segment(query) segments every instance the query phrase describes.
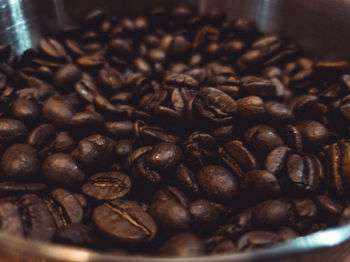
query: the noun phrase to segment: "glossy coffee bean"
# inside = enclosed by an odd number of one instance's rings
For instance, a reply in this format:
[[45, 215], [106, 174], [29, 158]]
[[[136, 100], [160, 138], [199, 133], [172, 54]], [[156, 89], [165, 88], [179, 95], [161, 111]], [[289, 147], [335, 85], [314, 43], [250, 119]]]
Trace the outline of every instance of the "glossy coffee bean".
[[80, 168], [76, 161], [70, 156], [66, 154], [60, 153], [56, 153], [46, 158], [44, 162], [42, 167], [42, 171], [44, 176], [52, 185], [61, 186], [69, 188], [78, 186], [83, 182], [85, 178], [85, 174]]
[[198, 183], [202, 191], [208, 196], [214, 199], [223, 200], [228, 200], [233, 198], [238, 192], [238, 181], [229, 170], [220, 166], [210, 165], [211, 166], [206, 166], [201, 169], [198, 174]]
[[35, 178], [39, 176], [40, 165], [40, 161], [37, 152], [34, 148], [29, 145], [25, 144], [14, 144], [5, 151], [1, 159], [1, 166], [3, 173], [3, 178], [14, 181], [28, 181]]
[[277, 227], [282, 225], [286, 223], [289, 217], [291, 208], [289, 203], [283, 201], [277, 200], [268, 200], [259, 204], [253, 208], [252, 215], [252, 220], [254, 224], [257, 228], [268, 228]]
[[22, 99], [18, 99], [13, 102], [11, 112], [13, 117], [21, 121], [31, 124], [31, 122], [36, 121], [39, 119], [40, 115], [40, 110], [36, 102], [30, 100]]
[[157, 231], [157, 227], [152, 217], [146, 212], [145, 212], [137, 202], [124, 200], [113, 200], [105, 203], [95, 208], [92, 219], [95, 226], [103, 235], [112, 240], [124, 245], [145, 243], [152, 240], [154, 238]]
[[26, 126], [21, 122], [17, 120], [13, 119], [4, 118], [0, 118], [0, 142], [4, 144], [5, 143], [15, 143], [25, 139], [28, 134], [28, 130]]
[[161, 248], [158, 249], [158, 254], [166, 256], [188, 257], [201, 255], [205, 253], [205, 245], [203, 241], [203, 240], [192, 234], [188, 233], [182, 233], [177, 235], [176, 235], [171, 238], [166, 242], [164, 244]]
[[82, 191], [88, 196], [95, 199], [100, 200], [112, 200], [123, 197], [128, 194], [131, 188], [131, 182], [130, 178], [126, 175], [122, 173], [116, 172], [108, 172], [106, 173], [99, 173], [94, 175], [90, 177], [87, 181], [82, 187]]

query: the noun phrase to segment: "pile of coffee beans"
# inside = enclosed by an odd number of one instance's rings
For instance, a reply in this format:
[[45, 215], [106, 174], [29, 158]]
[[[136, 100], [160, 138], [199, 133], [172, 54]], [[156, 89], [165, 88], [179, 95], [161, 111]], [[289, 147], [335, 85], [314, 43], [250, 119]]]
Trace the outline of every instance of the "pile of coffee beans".
[[336, 225], [350, 222], [350, 114], [350, 64], [345, 61], [313, 61], [293, 44], [260, 32], [246, 19], [227, 21], [224, 13], [214, 10], [202, 16], [185, 6], [171, 9], [155, 8], [146, 16], [120, 18], [107, 16], [99, 9], [88, 14], [80, 26], [65, 27], [55, 38], [42, 39], [37, 49], [29, 49], [20, 57], [15, 56], [8, 45], [0, 45], [0, 230], [31, 239], [73, 245], [116, 254], [182, 256], [192, 256], [244, 251], [271, 246]]

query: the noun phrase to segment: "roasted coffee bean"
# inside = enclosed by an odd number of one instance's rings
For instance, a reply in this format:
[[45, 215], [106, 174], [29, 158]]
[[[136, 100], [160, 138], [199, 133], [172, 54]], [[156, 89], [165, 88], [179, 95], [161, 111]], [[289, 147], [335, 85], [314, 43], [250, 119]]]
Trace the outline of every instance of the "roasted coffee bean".
[[344, 209], [344, 207], [340, 204], [326, 195], [319, 195], [315, 197], [315, 202], [319, 208], [320, 212], [327, 220], [331, 220], [335, 218], [339, 218], [342, 213]]
[[294, 239], [300, 236], [296, 231], [289, 227], [283, 226], [279, 228], [279, 229], [276, 233], [284, 240], [282, 241], [286, 241], [286, 242]]
[[296, 199], [292, 201], [292, 211], [289, 218], [289, 223], [298, 231], [303, 232], [308, 229], [315, 220], [316, 220], [317, 216], [317, 208], [314, 202], [310, 199], [305, 198], [307, 199]]
[[208, 253], [212, 254], [225, 253], [234, 253], [236, 250], [236, 246], [234, 243], [234, 242], [227, 238], [222, 236], [214, 236], [205, 240], [206, 245], [206, 249]]
[[49, 210], [56, 224], [56, 227], [59, 228], [66, 226], [72, 223], [81, 223], [84, 217], [84, 211], [82, 206], [76, 196], [72, 193], [67, 190], [60, 188], [54, 190], [50, 193], [50, 197], [46, 203]]
[[116, 172], [108, 172], [106, 173], [99, 173], [94, 175], [90, 177], [87, 181], [82, 187], [82, 191], [88, 196], [95, 199], [100, 200], [112, 200], [123, 197], [128, 194], [131, 188], [131, 182], [130, 178], [126, 175], [122, 173]]
[[90, 171], [94, 170], [98, 170], [102, 168], [107, 166], [110, 161], [111, 156], [113, 153], [115, 144], [114, 140], [108, 137], [101, 135], [96, 134], [85, 138], [78, 143], [78, 147], [72, 151], [71, 155], [84, 167]]
[[59, 228], [55, 233], [53, 240], [55, 242], [63, 244], [67, 244], [75, 246], [86, 247], [90, 247], [94, 246], [95, 242], [95, 238], [93, 234], [93, 230], [89, 226], [82, 224], [70, 224], [65, 227]]
[[24, 194], [19, 200], [20, 212], [21, 210], [24, 231], [26, 236], [31, 239], [45, 241], [51, 240], [55, 232], [55, 224], [43, 200], [39, 196], [32, 194]]
[[325, 126], [320, 123], [315, 121], [307, 120], [308, 121], [303, 121], [299, 123], [298, 123], [297, 127], [306, 143], [312, 144], [310, 145], [312, 146], [318, 146], [322, 145], [326, 143], [328, 139], [328, 131]]
[[156, 192], [153, 196], [152, 202], [153, 201], [154, 202], [158, 201], [175, 200], [185, 207], [188, 208], [190, 204], [190, 202], [186, 195], [180, 190], [178, 188], [171, 186], [167, 186], [167, 187]]
[[192, 227], [197, 234], [204, 236], [206, 235], [209, 236], [216, 232], [218, 225], [220, 221], [220, 216], [218, 211], [209, 201], [202, 199], [192, 201], [189, 207], [189, 211], [191, 215], [192, 219]]
[[75, 160], [70, 156], [66, 154], [60, 153], [56, 153], [46, 158], [43, 164], [42, 169], [43, 174], [47, 181], [53, 185], [57, 186], [61, 186], [69, 188], [78, 186], [83, 182], [85, 178], [85, 174], [80, 168]]
[[266, 102], [265, 103], [265, 110], [267, 119], [273, 122], [279, 123], [284, 122], [289, 123], [293, 121], [294, 119], [294, 115], [292, 111], [284, 104], [280, 103], [276, 101], [268, 101]]
[[283, 147], [277, 147], [270, 152], [267, 156], [265, 160], [265, 169], [276, 176], [279, 176], [285, 166], [285, 162], [291, 150], [290, 148], [282, 146]]
[[38, 177], [40, 168], [40, 161], [37, 152], [34, 148], [29, 145], [25, 144], [14, 144], [5, 151], [1, 159], [1, 166], [3, 173], [3, 178], [8, 180], [19, 181], [29, 181], [34, 178]]
[[263, 124], [259, 125], [254, 126], [247, 130], [245, 134], [244, 133], [244, 138], [247, 144], [253, 149], [259, 153], [265, 153], [265, 154], [269, 152], [276, 147], [281, 146], [284, 144], [282, 139], [281, 138], [273, 128], [267, 125]]
[[81, 72], [79, 68], [76, 65], [72, 64], [68, 64], [63, 66], [54, 74], [53, 79], [54, 85], [58, 88], [63, 90], [67, 90], [72, 89], [77, 81], [80, 80], [81, 76]]
[[53, 147], [56, 152], [70, 152], [75, 147], [75, 143], [76, 144], [74, 139], [68, 131], [61, 131], [63, 132], [58, 133], [53, 143]]
[[238, 182], [237, 180], [230, 171], [223, 167], [214, 165], [209, 165], [211, 166], [206, 166], [201, 169], [198, 174], [198, 183], [201, 189], [208, 197], [219, 200], [229, 200], [233, 198], [238, 192]]
[[185, 232], [191, 229], [191, 215], [186, 207], [178, 201], [174, 199], [169, 199], [167, 200], [157, 200], [153, 201], [150, 207], [150, 212], [156, 221], [160, 228], [163, 233], [167, 235], [171, 235], [178, 232]]
[[53, 125], [49, 124], [42, 124], [36, 128], [29, 134], [27, 142], [30, 145], [37, 148], [42, 148], [40, 147], [46, 146], [54, 139], [55, 135], [55, 128]]
[[298, 128], [292, 125], [288, 124], [282, 128], [282, 136], [286, 145], [295, 151], [299, 153], [302, 153], [303, 151], [303, 144], [302, 137], [301, 133]]
[[325, 164], [328, 180], [330, 184], [331, 189], [336, 193], [342, 196], [347, 194], [350, 183], [350, 170], [348, 167], [350, 164], [350, 144], [343, 140], [342, 140], [337, 143], [333, 143], [326, 149]]
[[164, 244], [161, 248], [158, 249], [158, 254], [163, 255], [169, 256], [186, 257], [190, 257], [194, 256], [203, 255], [205, 252], [205, 243], [201, 239], [194, 235], [189, 233], [182, 233], [174, 236], [168, 240]]
[[97, 80], [100, 85], [108, 90], [115, 91], [115, 90], [119, 90], [123, 88], [124, 81], [124, 77], [123, 76], [120, 72], [113, 68], [108, 68], [104, 69], [101, 69], [98, 73], [98, 78]]
[[242, 176], [242, 181], [241, 185], [242, 189], [246, 191], [248, 194], [252, 192], [254, 192], [255, 197], [260, 199], [266, 197], [279, 195], [281, 192], [281, 188], [277, 179], [273, 174], [267, 171], [263, 170], [254, 170], [246, 173]]
[[13, 102], [12, 107], [12, 112], [11, 112], [13, 117], [29, 124], [31, 124], [39, 119], [40, 115], [40, 110], [36, 102], [30, 100], [22, 99], [18, 99]]
[[75, 113], [75, 111], [73, 107], [68, 103], [62, 99], [49, 98], [44, 104], [43, 106], [42, 113], [43, 111], [43, 116], [51, 122], [56, 126], [61, 128], [70, 127], [72, 124], [72, 119]]
[[157, 231], [157, 227], [152, 217], [146, 212], [145, 212], [137, 202], [117, 199], [112, 201], [107, 202], [95, 208], [92, 219], [95, 226], [104, 236], [124, 245], [141, 244], [152, 240], [155, 236]]
[[196, 178], [193, 172], [188, 168], [182, 164], [178, 164], [180, 165], [178, 166], [175, 174], [175, 180], [177, 184], [185, 190], [189, 192], [197, 194], [198, 192], [199, 194], [198, 182], [197, 184]]
[[151, 149], [153, 150], [148, 151], [145, 156], [145, 161], [153, 168], [163, 170], [168, 170], [175, 167], [179, 162], [181, 160], [182, 154], [181, 148], [175, 144], [171, 143], [161, 143], [156, 145]]
[[57, 41], [54, 39], [50, 38], [48, 39], [44, 39], [40, 41], [40, 49], [44, 54], [50, 58], [55, 59], [62, 61], [68, 61], [69, 57], [64, 47]]
[[274, 82], [274, 81], [256, 77], [254, 76], [246, 76], [241, 79], [241, 84], [243, 91], [250, 95], [254, 96], [258, 96], [262, 98], [274, 99], [283, 98], [284, 92], [279, 91], [279, 86], [277, 86]]
[[21, 122], [17, 120], [5, 118], [0, 118], [0, 143], [3, 144], [20, 142], [20, 141], [25, 139], [28, 134], [28, 130], [25, 125]]
[[191, 134], [188, 138], [184, 143], [185, 147], [186, 158], [186, 162], [193, 166], [202, 166], [205, 164], [214, 162], [217, 157], [218, 148], [215, 139], [209, 134], [202, 132], [198, 131]]
[[194, 107], [199, 116], [216, 123], [227, 123], [233, 119], [237, 112], [237, 105], [234, 99], [218, 89], [209, 87], [205, 87], [200, 90], [199, 95], [195, 98], [194, 103]]
[[256, 96], [246, 96], [248, 97], [241, 98], [237, 100], [238, 112], [238, 116], [243, 119], [247, 121], [259, 120], [260, 119], [264, 116], [265, 112], [264, 102], [263, 101], [260, 97]]
[[248, 231], [252, 228], [252, 208], [246, 210], [242, 213], [238, 214], [230, 219], [229, 224], [221, 226], [220, 227], [217, 232], [219, 235], [223, 235], [231, 239], [236, 239], [238, 235], [239, 236]]
[[114, 152], [116, 156], [123, 160], [131, 153], [132, 153], [133, 149], [133, 142], [130, 140], [124, 139], [120, 139], [122, 140], [118, 140], [115, 145]]
[[257, 168], [258, 164], [255, 158], [249, 150], [245, 147], [241, 141], [237, 140], [233, 140], [233, 141], [226, 143], [220, 150], [220, 154], [222, 159], [235, 173], [236, 174], [241, 177], [246, 172]]
[[267, 200], [262, 202], [253, 208], [252, 215], [252, 220], [254, 225], [258, 228], [271, 228], [281, 226], [287, 222], [290, 215], [290, 211], [291, 207], [289, 203], [279, 200]]
[[278, 243], [282, 241], [282, 239], [278, 234], [267, 231], [251, 231], [247, 233], [246, 233], [238, 239], [237, 246], [238, 251], [250, 250], [262, 248], [277, 244]]

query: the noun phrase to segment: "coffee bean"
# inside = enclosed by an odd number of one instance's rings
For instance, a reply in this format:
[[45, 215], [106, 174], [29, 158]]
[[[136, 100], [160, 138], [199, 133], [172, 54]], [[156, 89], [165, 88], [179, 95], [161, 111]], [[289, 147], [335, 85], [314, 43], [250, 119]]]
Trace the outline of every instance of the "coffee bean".
[[23, 222], [25, 235], [29, 238], [35, 240], [47, 241], [52, 239], [55, 231], [55, 225], [53, 220], [43, 200], [39, 196], [32, 194], [25, 194], [20, 198], [19, 203], [22, 216], [21, 217]]
[[68, 59], [68, 55], [64, 47], [57, 41], [54, 39], [50, 38], [48, 39], [44, 39], [40, 41], [40, 48], [43, 53], [50, 58], [55, 59], [62, 61], [67, 61]]
[[243, 176], [241, 185], [243, 190], [246, 190], [249, 195], [250, 191], [255, 193], [257, 197], [262, 197], [262, 198], [270, 196], [276, 196], [280, 194], [281, 193], [281, 189], [278, 181], [276, 177], [272, 174], [264, 170], [255, 170], [247, 172]]
[[276, 101], [269, 101], [265, 102], [265, 109], [267, 118], [271, 121], [276, 122], [286, 122], [288, 123], [293, 121], [294, 119], [294, 115], [292, 111], [285, 105]]
[[100, 85], [108, 90], [115, 91], [115, 90], [119, 90], [123, 88], [124, 81], [124, 77], [123, 76], [120, 72], [113, 68], [108, 68], [104, 69], [101, 69], [98, 73], [98, 78], [97, 80]]
[[179, 165], [177, 168], [175, 175], [175, 179], [178, 184], [185, 190], [192, 193], [199, 193], [198, 183], [197, 182], [195, 176], [191, 170], [182, 164], [179, 164]]
[[307, 199], [296, 199], [292, 201], [292, 208], [293, 212], [291, 214], [289, 218], [289, 222], [297, 231], [301, 231], [302, 232], [308, 229], [315, 220], [316, 220], [317, 216], [317, 208], [313, 201], [310, 199], [305, 198]]
[[60, 127], [68, 127], [72, 125], [72, 119], [75, 113], [75, 111], [73, 107], [65, 101], [52, 98], [49, 98], [44, 104], [42, 109], [43, 115], [45, 118], [52, 122], [55, 126]]
[[318, 146], [322, 145], [326, 143], [328, 139], [328, 131], [325, 126], [318, 122], [308, 120], [310, 121], [303, 121], [299, 123], [298, 123], [297, 127], [301, 134], [303, 139], [308, 143], [309, 143], [313, 146]]
[[246, 171], [249, 171], [257, 168], [258, 164], [255, 158], [249, 150], [245, 147], [241, 141], [237, 140], [233, 140], [233, 141], [226, 143], [220, 150], [220, 154], [222, 159], [238, 176], [242, 176]]
[[85, 175], [76, 162], [72, 157], [66, 154], [60, 153], [56, 153], [46, 158], [43, 164], [42, 169], [44, 177], [48, 180], [48, 182], [54, 185], [62, 186], [67, 188], [79, 186], [85, 179]]
[[56, 231], [54, 237], [53, 236], [53, 241], [58, 243], [67, 244], [75, 246], [86, 247], [90, 247], [94, 246], [95, 242], [95, 237], [94, 239], [93, 231], [89, 226], [82, 224], [71, 224], [69, 225], [61, 228]]
[[5, 143], [12, 143], [19, 142], [24, 139], [25, 139], [28, 133], [28, 130], [24, 124], [17, 120], [5, 118], [0, 118], [0, 143], [4, 144]]
[[21, 195], [27, 193], [44, 193], [48, 188], [46, 184], [40, 183], [27, 183], [7, 182], [1, 182], [0, 185], [0, 195], [13, 195], [17, 194]]
[[205, 240], [206, 245], [206, 249], [208, 253], [212, 254], [225, 253], [232, 253], [236, 251], [236, 247], [234, 243], [234, 242], [229, 239], [222, 236], [214, 236]]
[[259, 204], [253, 208], [252, 215], [252, 220], [255, 226], [259, 228], [268, 228], [277, 227], [282, 225], [287, 222], [290, 214], [290, 209], [291, 209], [290, 205], [286, 202], [278, 200], [268, 200]]
[[182, 257], [189, 257], [201, 255], [205, 253], [205, 245], [203, 241], [203, 240], [192, 234], [188, 233], [183, 233], [175, 235], [166, 242], [164, 244], [158, 251], [158, 254], [162, 255]]
[[37, 148], [42, 148], [40, 147], [46, 146], [54, 139], [55, 133], [55, 128], [53, 125], [49, 124], [42, 124], [36, 128], [29, 134], [27, 142], [30, 145]]
[[265, 162], [265, 169], [276, 176], [279, 176], [285, 166], [285, 162], [291, 149], [287, 147], [281, 146], [283, 147], [277, 147], [270, 152], [267, 156]]
[[144, 243], [153, 239], [157, 231], [157, 227], [152, 217], [139, 206], [137, 202], [124, 200], [114, 200], [105, 203], [95, 208], [92, 219], [95, 226], [105, 236], [124, 245], [132, 245]]
[[263, 101], [260, 97], [256, 96], [246, 96], [248, 97], [241, 98], [237, 100], [238, 112], [238, 116], [243, 119], [250, 121], [260, 119], [264, 116], [265, 112], [264, 102]]
[[1, 167], [3, 172], [3, 176], [5, 179], [17, 181], [28, 181], [39, 176], [40, 161], [36, 150], [32, 147], [26, 144], [14, 144], [5, 151], [1, 159]]
[[75, 141], [74, 139], [68, 131], [63, 131], [59, 133], [58, 133], [55, 140], [53, 144], [54, 150], [57, 152], [69, 152], [73, 149], [75, 145]]
[[237, 244], [237, 248], [239, 251], [257, 249], [266, 247], [277, 244], [278, 243], [282, 241], [282, 238], [278, 235], [274, 233], [266, 231], [250, 231], [239, 238]]
[[68, 64], [63, 66], [55, 73], [53, 77], [54, 85], [58, 88], [62, 89], [63, 90], [68, 90], [72, 88], [79, 79], [80, 81], [81, 76], [81, 72], [79, 68], [76, 65], [72, 64]]
[[325, 158], [326, 160], [325, 165], [329, 180], [330, 186], [334, 192], [340, 195], [343, 195], [347, 193], [347, 189], [350, 185], [350, 175], [349, 170], [347, 167], [350, 163], [350, 154], [349, 152], [350, 148], [350, 144], [342, 140], [338, 143], [334, 143], [330, 145], [327, 149]]
[[29, 124], [33, 124], [31, 123], [39, 119], [40, 115], [40, 111], [38, 106], [34, 101], [23, 99], [18, 99], [13, 102], [12, 107], [12, 115], [13, 117]]
[[319, 208], [320, 212], [324, 215], [327, 220], [331, 220], [335, 218], [337, 219], [342, 213], [344, 209], [344, 207], [340, 204], [326, 195], [319, 195], [315, 197], [315, 202]]
[[17, 236], [24, 236], [24, 231], [20, 213], [18, 205], [9, 201], [5, 201], [5, 202], [0, 203], [0, 212], [1, 230], [6, 233]]
[[234, 239], [238, 236], [239, 236], [246, 232], [252, 228], [252, 210], [254, 209], [250, 208], [252, 209], [248, 209], [242, 213], [238, 214], [230, 219], [229, 224], [220, 227], [217, 233], [220, 235], [223, 235], [229, 238]]
[[219, 200], [228, 200], [233, 198], [237, 194], [238, 190], [238, 183], [235, 177], [231, 173], [230, 171], [220, 166], [210, 165], [211, 166], [206, 166], [202, 168], [198, 174], [198, 182], [201, 189], [207, 195], [212, 198]]
[[122, 173], [116, 172], [108, 172], [106, 173], [99, 173], [94, 175], [90, 177], [86, 183], [82, 187], [82, 191], [88, 196], [95, 199], [102, 200], [112, 200], [123, 197], [129, 193], [131, 186], [131, 182], [130, 178], [126, 175]]

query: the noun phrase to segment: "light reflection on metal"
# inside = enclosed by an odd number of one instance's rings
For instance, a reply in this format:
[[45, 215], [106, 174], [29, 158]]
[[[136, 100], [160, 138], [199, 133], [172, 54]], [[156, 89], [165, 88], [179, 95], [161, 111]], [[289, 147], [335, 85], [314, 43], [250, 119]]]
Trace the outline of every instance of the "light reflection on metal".
[[16, 38], [21, 40], [18, 47], [17, 48], [18, 52], [22, 52], [27, 49], [33, 46], [32, 45], [32, 44], [30, 35], [22, 9], [21, 4], [22, 0], [11, 0], [7, 3], [10, 11], [10, 15], [12, 20], [12, 26], [6, 29], [9, 30], [13, 30], [16, 35]]

